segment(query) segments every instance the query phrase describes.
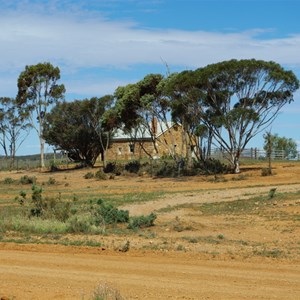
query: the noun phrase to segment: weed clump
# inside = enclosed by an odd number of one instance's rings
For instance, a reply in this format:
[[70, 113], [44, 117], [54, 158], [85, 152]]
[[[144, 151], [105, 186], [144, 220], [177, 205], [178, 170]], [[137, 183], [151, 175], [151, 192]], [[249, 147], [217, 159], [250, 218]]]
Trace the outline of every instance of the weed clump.
[[261, 172], [261, 176], [271, 176], [272, 174], [272, 169], [270, 168], [262, 168]]
[[3, 182], [5, 184], [9, 184], [7, 185], [12, 184], [16, 181], [15, 180], [9, 177], [8, 177], [4, 179]]
[[98, 170], [95, 174], [95, 178], [98, 180], [107, 180], [107, 176], [102, 170]]
[[127, 210], [121, 210], [117, 208], [110, 204], [105, 204], [100, 198], [97, 203], [98, 207], [95, 212], [96, 223], [99, 223], [99, 220], [103, 220], [106, 224], [127, 223], [129, 220], [129, 211]]
[[95, 177], [95, 174], [93, 172], [89, 172], [85, 174], [84, 177], [86, 179], [91, 179]]
[[126, 299], [122, 297], [118, 289], [115, 288], [107, 284], [101, 284], [97, 286], [93, 293], [91, 300], [124, 300]]
[[133, 229], [144, 228], [154, 226], [154, 221], [155, 221], [157, 217], [156, 214], [152, 213], [146, 216], [142, 215], [142, 216], [131, 217], [129, 222], [128, 229]]
[[19, 181], [20, 183], [20, 184], [24, 185], [31, 184], [35, 184], [36, 182], [36, 178], [35, 176], [31, 176], [25, 175], [21, 177]]

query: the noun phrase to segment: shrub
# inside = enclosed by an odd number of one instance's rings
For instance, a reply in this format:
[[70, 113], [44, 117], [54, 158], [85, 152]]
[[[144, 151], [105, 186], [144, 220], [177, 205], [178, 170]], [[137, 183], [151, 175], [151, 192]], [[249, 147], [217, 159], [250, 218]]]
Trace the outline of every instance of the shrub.
[[126, 298], [123, 298], [118, 290], [106, 284], [101, 284], [97, 286], [93, 293], [92, 300], [123, 300]]
[[49, 177], [47, 184], [50, 185], [55, 185], [56, 183], [56, 182], [55, 178], [51, 177]]
[[95, 174], [91, 172], [89, 172], [85, 174], [84, 177], [86, 179], [91, 179], [95, 177]]
[[38, 186], [33, 185], [32, 188], [32, 200], [33, 208], [31, 208], [30, 212], [31, 216], [37, 216], [37, 217], [41, 216], [46, 205], [45, 204], [43, 200], [42, 193], [42, 188], [36, 187]]
[[113, 173], [118, 176], [121, 175], [124, 170], [124, 168], [121, 164], [117, 164], [114, 162], [110, 162], [103, 168], [103, 172], [106, 173]]
[[16, 181], [15, 180], [9, 177], [8, 177], [4, 179], [3, 182], [5, 184], [12, 184]]
[[86, 212], [86, 213], [79, 215], [75, 215], [71, 217], [68, 221], [69, 228], [68, 229], [69, 232], [78, 233], [78, 232], [83, 233], [87, 233], [91, 231], [91, 228], [94, 222], [93, 217], [90, 212]]
[[269, 190], [268, 197], [270, 199], [274, 198], [276, 190], [277, 190], [277, 188], [273, 188]]
[[139, 161], [132, 161], [128, 163], [127, 163], [124, 168], [125, 168], [125, 170], [131, 173], [138, 173], [138, 172], [140, 169], [141, 165]]
[[116, 163], [112, 162], [108, 162], [104, 168], [103, 169], [104, 172], [107, 173], [113, 173], [115, 171], [116, 167]]
[[224, 164], [219, 160], [211, 158], [205, 160], [197, 162], [194, 163], [194, 167], [199, 170], [199, 173], [201, 173], [205, 175], [220, 174], [225, 174], [229, 172], [230, 171], [228, 166]]
[[36, 177], [34, 176], [30, 177], [32, 176], [25, 175], [20, 178], [20, 183], [24, 185], [27, 184], [35, 184], [36, 182]]
[[261, 176], [271, 176], [272, 174], [272, 169], [270, 168], [262, 168], [261, 172]]
[[107, 176], [106, 175], [102, 170], [98, 170], [95, 174], [95, 178], [98, 180], [107, 180]]
[[154, 226], [154, 222], [157, 217], [156, 214], [152, 213], [147, 216], [141, 216], [131, 217], [129, 222], [128, 229], [132, 229], [143, 228]]
[[[27, 207], [29, 208], [29, 217], [40, 217], [44, 219], [49, 219], [56, 220], [64, 222], [70, 217], [72, 211], [72, 207], [71, 202], [63, 202], [60, 194], [55, 198], [44, 198], [42, 194], [42, 188], [41, 188], [33, 184], [32, 188], [32, 192], [31, 201]], [[26, 204], [25, 199], [26, 201], [26, 193], [22, 190], [19, 195], [15, 198], [22, 206]]]
[[98, 204], [99, 206], [97, 210], [96, 211], [96, 225], [99, 225], [99, 222], [105, 222], [105, 224], [126, 223], [129, 221], [129, 214], [128, 210], [120, 210], [112, 205], [110, 204], [106, 204], [101, 201], [98, 200]]
[[174, 177], [178, 175], [177, 166], [175, 160], [169, 161], [165, 160], [167, 161], [161, 161], [154, 165], [153, 168], [153, 174], [154, 176], [163, 177]]
[[55, 172], [59, 170], [57, 163], [53, 160], [51, 160], [50, 163], [50, 172]]

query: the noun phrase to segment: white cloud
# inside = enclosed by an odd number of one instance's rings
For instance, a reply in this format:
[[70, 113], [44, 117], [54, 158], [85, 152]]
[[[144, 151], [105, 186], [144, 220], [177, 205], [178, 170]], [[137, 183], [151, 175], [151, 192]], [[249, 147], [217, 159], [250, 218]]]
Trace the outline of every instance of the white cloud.
[[[296, 70], [300, 70], [300, 35], [293, 35], [278, 39], [263, 39], [263, 34], [271, 29], [254, 29], [243, 32], [226, 33], [220, 32], [190, 31], [175, 29], [140, 29], [136, 23], [127, 21], [110, 21], [104, 14], [87, 11], [82, 9], [83, 3], [79, 4], [72, 0], [56, 1], [49, 1], [47, 6], [41, 5], [39, 1], [30, 1], [30, 5], [25, 1], [18, 1], [18, 5], [12, 9], [8, 9], [14, 5], [14, 1], [8, 2], [2, 12], [0, 20], [0, 57], [0, 84], [2, 88], [2, 94], [14, 96], [16, 92], [16, 78], [26, 65], [47, 61], [59, 66], [65, 77], [61, 79], [66, 85], [67, 93], [82, 95], [101, 95], [112, 92], [117, 86], [126, 84], [138, 75], [134, 75], [126, 81], [119, 79], [117, 75], [110, 75], [104, 80], [81, 75], [82, 70], [96, 69], [104, 73], [108, 70], [118, 70], [139, 65], [162, 65], [164, 60], [172, 70], [179, 66], [183, 68], [196, 68], [212, 63], [233, 58], [254, 58], [268, 60], [273, 60]], [[114, 5], [115, 1], [106, 2], [107, 4]], [[5, 3], [0, 0], [0, 8]], [[73, 73], [72, 79], [67, 77]], [[63, 11], [57, 9], [63, 7]]]
[[1, 45], [0, 54], [2, 58], [0, 67], [5, 70], [12, 68], [21, 68], [25, 65], [47, 60], [75, 68], [89, 67], [124, 66], [138, 64], [146, 64], [161, 63], [161, 57], [171, 65], [179, 65], [191, 67], [197, 67], [223, 60], [233, 58], [254, 58], [277, 61], [282, 64], [300, 65], [300, 34], [278, 39], [259, 39], [259, 30], [236, 33], [224, 33], [197, 31], [146, 29], [138, 29], [136, 24], [125, 22], [115, 22], [106, 20], [100, 16], [92, 17], [88, 14], [75, 15], [58, 13], [47, 15], [35, 13], [22, 13], [18, 11], [14, 13], [3, 14], [0, 20], [0, 41]]

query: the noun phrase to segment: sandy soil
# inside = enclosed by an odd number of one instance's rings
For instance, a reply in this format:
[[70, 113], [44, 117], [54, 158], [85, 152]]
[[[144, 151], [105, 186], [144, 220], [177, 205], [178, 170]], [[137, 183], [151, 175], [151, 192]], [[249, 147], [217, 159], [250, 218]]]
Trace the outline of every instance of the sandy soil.
[[[84, 170], [61, 172], [53, 174], [37, 171], [29, 174], [36, 176], [40, 182], [46, 182], [50, 176], [55, 178], [59, 185], [48, 188], [45, 192], [51, 195], [61, 190], [80, 195], [87, 193], [113, 194], [166, 191], [166, 195], [153, 201], [131, 205], [123, 205], [132, 215], [145, 214], [156, 211], [158, 216], [156, 226], [139, 234], [103, 236], [72, 236], [67, 238], [99, 240], [104, 247], [80, 247], [55, 245], [0, 243], [0, 299], [91, 299], [93, 290], [99, 285], [108, 284], [117, 289], [127, 299], [300, 299], [300, 230], [299, 226], [300, 202], [298, 198], [274, 200], [260, 213], [260, 207], [254, 207], [252, 211], [237, 215], [204, 215], [196, 208], [199, 204], [266, 196], [271, 188], [277, 188], [276, 193], [295, 192], [300, 191], [300, 164], [295, 163], [275, 164], [276, 176], [266, 177], [260, 176], [260, 166], [243, 168], [242, 175], [246, 175], [244, 180], [237, 180], [239, 175], [227, 175], [220, 181], [210, 177], [201, 177], [174, 179], [156, 179], [145, 177], [120, 177], [109, 181], [83, 180]], [[0, 181], [7, 177], [18, 178], [27, 172], [0, 173]], [[130, 250], [126, 252], [119, 252], [120, 247], [126, 240], [130, 240]], [[2, 195], [3, 201], [13, 196], [8, 192]], [[170, 209], [176, 205], [182, 205], [177, 209]], [[277, 254], [272, 256], [265, 253]]]
[[253, 262], [206, 260], [196, 255], [181, 253], [160, 254], [148, 252], [135, 252], [122, 254], [86, 249], [75, 249], [71, 247], [53, 246], [35, 246], [27, 245], [17, 246], [1, 244], [1, 252], [0, 269], [1, 295], [15, 299], [90, 299], [91, 291], [99, 284], [108, 283], [119, 289], [122, 295], [128, 299], [294, 299], [299, 299], [300, 293], [300, 275], [299, 265], [285, 262], [259, 261]]

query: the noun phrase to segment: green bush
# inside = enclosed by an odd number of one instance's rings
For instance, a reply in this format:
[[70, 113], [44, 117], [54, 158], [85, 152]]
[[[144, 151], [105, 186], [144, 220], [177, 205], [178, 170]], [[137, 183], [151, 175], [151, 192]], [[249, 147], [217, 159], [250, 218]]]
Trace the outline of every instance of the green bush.
[[116, 167], [116, 163], [112, 162], [108, 162], [104, 168], [103, 169], [104, 172], [107, 173], [113, 173], [115, 171]]
[[271, 176], [272, 174], [272, 169], [270, 168], [262, 168], [261, 172], [261, 176]]
[[50, 177], [49, 178], [47, 184], [50, 185], [55, 185], [57, 183], [55, 179], [56, 178]]
[[131, 173], [138, 173], [140, 169], [141, 165], [139, 161], [132, 161], [128, 163], [127, 163], [124, 168], [125, 168], [125, 170]]
[[36, 177], [34, 176], [30, 177], [32, 176], [25, 175], [20, 178], [20, 183], [24, 185], [29, 184], [35, 184], [36, 182]]
[[95, 174], [93, 172], [89, 172], [85, 174], [84, 177], [86, 179], [91, 179], [95, 177]]
[[94, 291], [91, 300], [123, 300], [126, 299], [122, 297], [119, 291], [115, 288], [110, 286], [105, 283], [97, 286], [97, 287]]
[[99, 225], [99, 221], [101, 224], [104, 220], [105, 224], [106, 224], [127, 223], [129, 220], [129, 214], [128, 210], [120, 210], [112, 205], [110, 204], [106, 204], [101, 201], [101, 200], [97, 202], [99, 206], [96, 212], [96, 225]]
[[92, 225], [94, 224], [94, 220], [92, 214], [89, 212], [85, 212], [87, 213], [72, 216], [68, 221], [68, 231], [74, 233], [79, 233], [77, 232], [83, 233], [87, 233], [91, 232]]
[[166, 160], [164, 162], [164, 160], [155, 163], [152, 168], [153, 172], [152, 174], [155, 176], [160, 177], [176, 177], [178, 174], [178, 170], [176, 162], [173, 160], [170, 161]]
[[157, 217], [156, 214], [152, 213], [147, 216], [141, 216], [131, 217], [129, 222], [128, 229], [132, 229], [143, 228], [154, 226], [154, 221], [155, 221]]
[[95, 174], [95, 178], [98, 180], [107, 180], [107, 176], [102, 170], [98, 170]]
[[207, 159], [202, 161], [194, 162], [194, 168], [198, 169], [199, 172], [198, 173], [206, 175], [221, 174], [225, 174], [229, 172], [230, 170], [228, 166], [224, 164], [219, 160], [211, 158]]
[[15, 180], [9, 177], [8, 177], [4, 179], [3, 182], [5, 184], [12, 184], [16, 181]]
[[103, 172], [106, 173], [113, 173], [118, 176], [121, 175], [124, 170], [124, 168], [121, 164], [117, 164], [114, 162], [110, 162], [103, 168]]

